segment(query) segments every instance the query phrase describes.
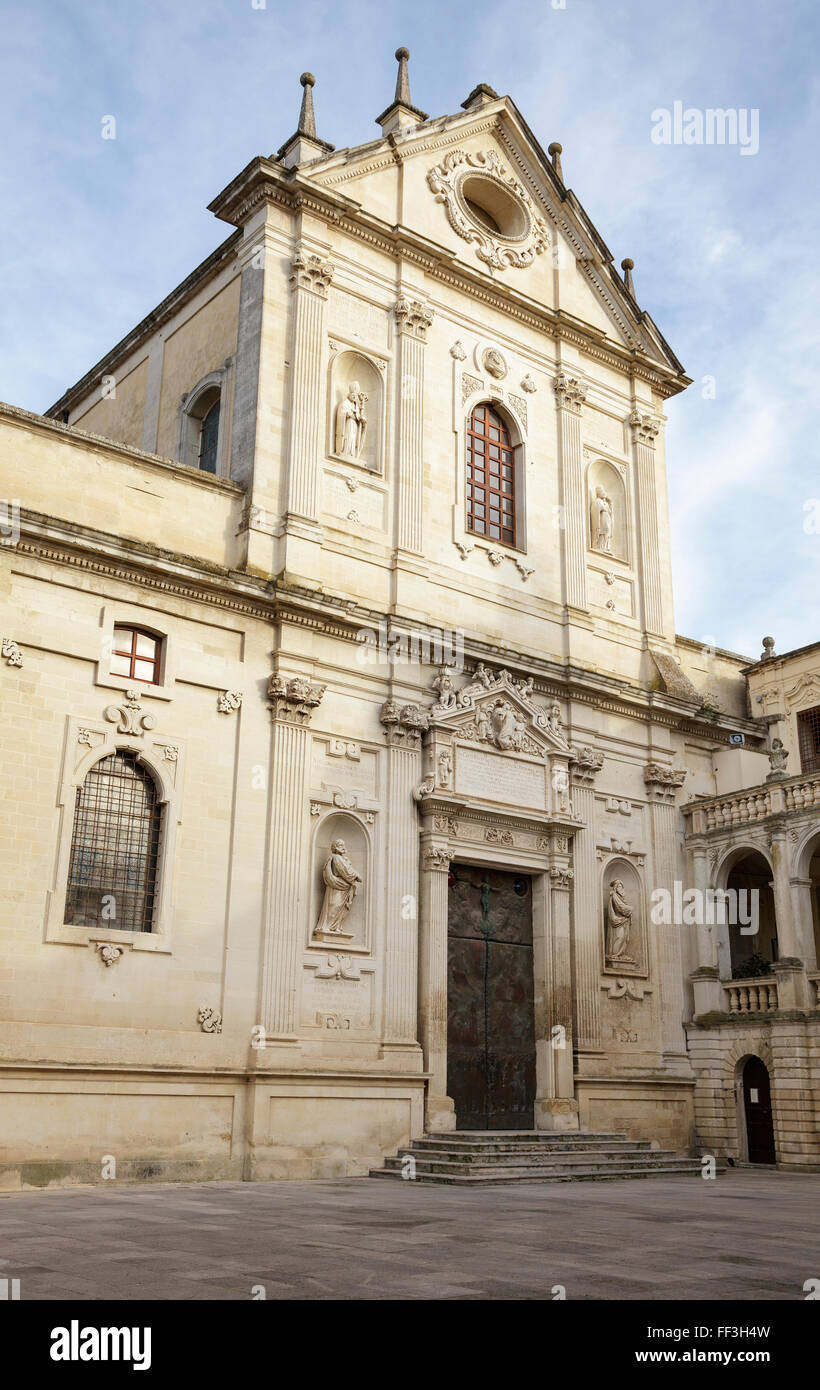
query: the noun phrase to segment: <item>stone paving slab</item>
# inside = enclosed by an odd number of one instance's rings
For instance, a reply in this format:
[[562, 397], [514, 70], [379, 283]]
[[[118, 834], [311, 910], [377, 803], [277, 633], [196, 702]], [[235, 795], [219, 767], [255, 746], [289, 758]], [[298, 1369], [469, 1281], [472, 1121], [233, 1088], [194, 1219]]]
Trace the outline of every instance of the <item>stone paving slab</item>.
[[710, 1181], [690, 1177], [465, 1190], [367, 1178], [308, 1183], [159, 1184], [4, 1193], [0, 1197], [0, 1277], [20, 1278], [23, 1300], [250, 1300], [253, 1286], [263, 1285], [270, 1300], [549, 1300], [557, 1283], [571, 1300], [803, 1300], [805, 1280], [820, 1277], [820, 1180], [816, 1175], [769, 1174], [742, 1169]]

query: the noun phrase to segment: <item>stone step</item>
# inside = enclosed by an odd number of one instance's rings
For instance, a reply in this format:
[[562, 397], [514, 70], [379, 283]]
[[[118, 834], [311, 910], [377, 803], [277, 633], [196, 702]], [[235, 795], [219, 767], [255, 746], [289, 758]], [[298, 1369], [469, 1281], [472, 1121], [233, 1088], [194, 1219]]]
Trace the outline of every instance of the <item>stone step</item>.
[[[600, 1156], [581, 1156], [568, 1160], [564, 1156], [537, 1162], [523, 1156], [515, 1162], [502, 1164], [465, 1162], [461, 1157], [449, 1158], [443, 1155], [437, 1158], [410, 1156], [414, 1159], [416, 1174], [454, 1173], [485, 1175], [527, 1172], [531, 1173], [570, 1172], [584, 1170], [602, 1172], [641, 1167], [652, 1169], [663, 1167], [673, 1169], [690, 1165], [693, 1160], [667, 1153], [657, 1156], [639, 1154], [611, 1158]], [[392, 1171], [401, 1171], [406, 1158], [397, 1157], [386, 1159], [385, 1167]]]
[[678, 1158], [674, 1152], [626, 1146], [618, 1149], [598, 1149], [586, 1151], [554, 1151], [524, 1150], [482, 1153], [461, 1151], [444, 1147], [435, 1150], [425, 1149], [400, 1149], [397, 1158], [388, 1158], [385, 1163], [393, 1165], [410, 1156], [418, 1164], [428, 1168], [431, 1164], [444, 1162], [465, 1164], [474, 1167], [545, 1166], [564, 1163], [589, 1165], [620, 1160], [634, 1162]]
[[441, 1137], [414, 1141], [414, 1152], [432, 1153], [446, 1151], [480, 1156], [525, 1153], [533, 1153], [614, 1152], [622, 1151], [637, 1152], [658, 1152], [653, 1150], [650, 1141], [637, 1141], [624, 1138], [612, 1140], [597, 1139], [590, 1143], [582, 1144], [567, 1142], [559, 1138], [547, 1143], [510, 1143], [501, 1141], [478, 1145], [471, 1144], [461, 1139], [454, 1141]]
[[523, 1141], [548, 1144], [559, 1140], [581, 1144], [603, 1140], [608, 1141], [627, 1140], [625, 1132], [601, 1132], [542, 1130], [529, 1130], [519, 1131], [498, 1129], [493, 1131], [444, 1131], [421, 1136], [413, 1143], [424, 1144], [445, 1141], [469, 1142], [474, 1144], [483, 1145], [499, 1142], [512, 1142], [517, 1143]]
[[[463, 1186], [536, 1182], [609, 1181], [670, 1176], [693, 1176], [702, 1174], [700, 1164], [693, 1160], [687, 1160], [680, 1166], [671, 1168], [667, 1165], [614, 1168], [576, 1168], [570, 1171], [557, 1171], [538, 1169], [526, 1169], [515, 1171], [492, 1172], [487, 1174], [431, 1173], [416, 1172], [414, 1183], [431, 1183]], [[405, 1180], [400, 1169], [383, 1168], [370, 1170], [370, 1176], [398, 1181]]]

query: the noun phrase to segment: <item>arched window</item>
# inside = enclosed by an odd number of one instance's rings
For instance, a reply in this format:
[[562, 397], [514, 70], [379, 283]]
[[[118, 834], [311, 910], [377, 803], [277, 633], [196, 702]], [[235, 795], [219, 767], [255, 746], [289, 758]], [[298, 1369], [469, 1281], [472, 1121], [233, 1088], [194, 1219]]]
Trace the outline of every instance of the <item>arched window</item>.
[[515, 462], [509, 431], [501, 416], [487, 402], [475, 406], [468, 424], [467, 439], [467, 468], [466, 491], [467, 511], [466, 530], [511, 545], [516, 545]]
[[68, 875], [65, 924], [139, 932], [152, 931], [157, 881], [161, 810], [153, 777], [138, 761], [136, 753], [120, 750], [96, 762], [77, 791]]
[[199, 466], [201, 470], [209, 473], [216, 474], [218, 449], [220, 406], [220, 400], [218, 396], [216, 401], [210, 406], [202, 421], [200, 431], [199, 454]]
[[153, 684], [160, 683], [160, 671], [162, 644], [162, 639], [147, 631], [138, 628], [117, 624], [114, 628], [110, 674]]

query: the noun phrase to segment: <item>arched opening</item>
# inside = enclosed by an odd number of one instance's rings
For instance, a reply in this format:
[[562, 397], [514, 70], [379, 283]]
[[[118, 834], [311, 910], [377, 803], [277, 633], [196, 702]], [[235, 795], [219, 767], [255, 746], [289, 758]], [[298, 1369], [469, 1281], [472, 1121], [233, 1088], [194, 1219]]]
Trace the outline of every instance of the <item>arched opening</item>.
[[739, 1102], [742, 1106], [742, 1117], [745, 1135], [747, 1159], [750, 1163], [776, 1164], [776, 1154], [770, 1080], [768, 1069], [760, 1057], [751, 1054], [738, 1064], [739, 1080]]
[[750, 849], [741, 851], [733, 861], [726, 876], [725, 889], [728, 896], [725, 908], [732, 978], [741, 979], [770, 973], [772, 964], [778, 959], [777, 931], [771, 867], [760, 851]]
[[483, 400], [472, 409], [467, 426], [466, 469], [466, 532], [514, 547], [518, 544], [518, 536], [522, 533], [517, 452], [510, 423], [494, 404]]
[[198, 462], [201, 471], [216, 474], [217, 466], [220, 407], [220, 398], [219, 397], [209, 406], [201, 424]]
[[144, 932], [152, 931], [157, 887], [161, 816], [161, 807], [154, 777], [139, 761], [136, 753], [120, 749], [94, 764], [77, 790], [69, 864], [65, 916], [66, 925]]
[[196, 386], [183, 400], [181, 419], [180, 454], [181, 462], [213, 475], [218, 475], [223, 471], [221, 462], [222, 444], [222, 379], [220, 373], [213, 373]]

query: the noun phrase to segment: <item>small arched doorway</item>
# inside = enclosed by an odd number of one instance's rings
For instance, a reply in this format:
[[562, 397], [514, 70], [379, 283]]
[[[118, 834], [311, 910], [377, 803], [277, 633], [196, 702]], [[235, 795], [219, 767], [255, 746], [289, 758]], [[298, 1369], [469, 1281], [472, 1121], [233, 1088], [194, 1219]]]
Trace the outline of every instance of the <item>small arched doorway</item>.
[[760, 1164], [776, 1164], [776, 1156], [769, 1072], [762, 1060], [756, 1056], [748, 1056], [742, 1070], [742, 1089], [748, 1153], [748, 1162]]

